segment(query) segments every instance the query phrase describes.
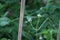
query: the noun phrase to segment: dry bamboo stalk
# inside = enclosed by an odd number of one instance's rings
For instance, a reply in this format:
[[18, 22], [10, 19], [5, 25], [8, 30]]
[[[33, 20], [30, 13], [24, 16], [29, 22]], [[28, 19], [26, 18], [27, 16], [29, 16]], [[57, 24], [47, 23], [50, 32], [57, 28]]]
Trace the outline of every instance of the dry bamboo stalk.
[[22, 35], [21, 37], [22, 32], [22, 28], [23, 20], [24, 13], [25, 5], [25, 0], [21, 0], [21, 4], [20, 13], [20, 18], [19, 25], [18, 36], [18, 40], [23, 40], [21, 39]]
[[57, 40], [60, 40], [60, 20], [59, 22], [59, 27], [57, 36]]

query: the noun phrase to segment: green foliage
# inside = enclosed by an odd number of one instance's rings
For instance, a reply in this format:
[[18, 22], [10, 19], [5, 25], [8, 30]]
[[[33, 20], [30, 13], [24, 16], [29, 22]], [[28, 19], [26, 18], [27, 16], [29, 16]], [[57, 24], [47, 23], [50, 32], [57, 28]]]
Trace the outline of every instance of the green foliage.
[[19, 14], [20, 10], [20, 3], [19, 5], [20, 0], [0, 0], [0, 40], [12, 40], [10, 39], [15, 40], [17, 40], [18, 32], [18, 26], [19, 24], [18, 25], [19, 21], [19, 16], [20, 12]]
[[9, 24], [10, 19], [6, 17], [1, 17], [0, 20], [0, 26], [5, 26]]
[[[57, 37], [58, 25], [60, 18], [60, 1], [58, 0], [44, 0], [46, 1], [42, 0], [26, 0], [26, 4], [24, 17], [23, 24], [22, 38], [22, 40], [56, 40]], [[0, 39], [3, 40], [12, 39], [13, 40], [17, 40], [18, 32], [19, 21], [20, 11], [20, 0], [0, 0], [0, 36], [1, 34]]]
[[2, 38], [1, 40], [8, 40], [6, 38]]
[[[60, 3], [60, 1], [59, 0], [46, 0], [45, 2], [44, 0], [35, 0], [33, 1], [33, 0], [31, 0], [29, 1], [29, 0], [27, 1], [27, 4], [26, 3], [25, 16], [24, 16], [24, 26], [23, 26], [23, 31], [24, 31], [29, 34], [33, 37], [33, 40], [56, 40], [57, 37], [57, 33], [58, 31], [57, 31], [58, 29], [57, 28], [58, 28], [59, 19], [60, 19], [60, 7], [59, 6], [60, 6], [59, 3]], [[22, 37], [23, 40], [25, 39], [26, 40], [28, 39], [28, 40], [32, 40], [32, 39], [29, 39], [30, 37], [29, 38], [28, 37], [26, 38], [26, 36], [24, 36]], [[57, 6], [57, 5], [59, 5]], [[27, 35], [25, 34], [25, 35]], [[44, 2], [43, 1], [44, 1]], [[25, 38], [24, 37], [25, 37]], [[24, 38], [24, 39], [23, 39]]]

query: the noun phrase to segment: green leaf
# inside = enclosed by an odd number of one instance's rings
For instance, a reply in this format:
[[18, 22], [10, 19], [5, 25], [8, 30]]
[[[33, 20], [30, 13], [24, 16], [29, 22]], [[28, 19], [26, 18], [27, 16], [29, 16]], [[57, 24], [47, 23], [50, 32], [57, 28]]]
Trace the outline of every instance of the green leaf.
[[9, 23], [10, 19], [6, 17], [1, 17], [0, 20], [0, 26], [5, 26], [9, 24], [10, 22]]
[[9, 40], [7, 38], [3, 38], [0, 40]]
[[0, 2], [0, 8], [1, 10], [4, 6], [4, 4], [3, 6]]

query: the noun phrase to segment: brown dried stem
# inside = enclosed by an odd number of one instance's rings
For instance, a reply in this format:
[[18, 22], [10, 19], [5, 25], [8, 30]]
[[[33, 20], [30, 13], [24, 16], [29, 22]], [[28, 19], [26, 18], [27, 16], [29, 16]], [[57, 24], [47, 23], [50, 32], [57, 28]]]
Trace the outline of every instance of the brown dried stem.
[[23, 19], [24, 14], [25, 4], [25, 0], [21, 0], [21, 5], [20, 12], [20, 16], [19, 27], [18, 36], [18, 40], [23, 40], [21, 39], [22, 35], [21, 37], [22, 33], [22, 29]]

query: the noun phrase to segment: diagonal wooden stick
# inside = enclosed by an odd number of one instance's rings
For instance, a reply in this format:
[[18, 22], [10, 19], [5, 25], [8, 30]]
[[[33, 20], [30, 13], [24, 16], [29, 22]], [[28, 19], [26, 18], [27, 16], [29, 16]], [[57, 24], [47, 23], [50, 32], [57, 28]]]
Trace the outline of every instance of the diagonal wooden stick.
[[23, 19], [24, 14], [25, 4], [25, 0], [21, 0], [21, 5], [20, 12], [20, 16], [19, 27], [18, 36], [18, 40], [23, 40], [21, 39], [22, 35], [21, 37], [22, 33], [22, 29]]
[[57, 40], [60, 40], [60, 20], [59, 22], [59, 27], [57, 36]]

